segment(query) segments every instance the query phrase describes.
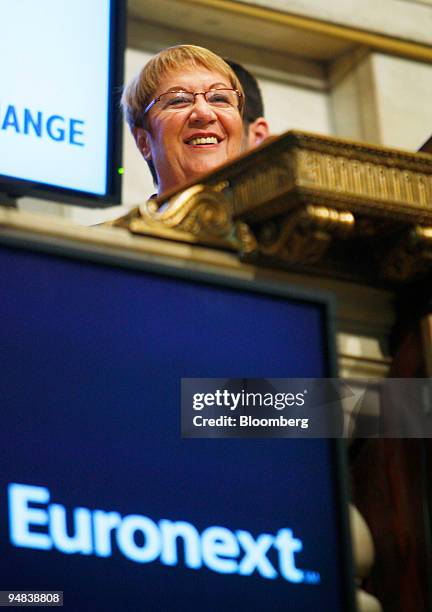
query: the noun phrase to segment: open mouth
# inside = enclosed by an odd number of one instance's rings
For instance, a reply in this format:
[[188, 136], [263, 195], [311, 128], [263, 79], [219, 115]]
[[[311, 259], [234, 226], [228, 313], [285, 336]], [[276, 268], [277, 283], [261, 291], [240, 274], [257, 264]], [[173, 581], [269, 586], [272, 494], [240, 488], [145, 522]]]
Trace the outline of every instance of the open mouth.
[[204, 145], [202, 146], [211, 145], [216, 145], [220, 142], [216, 136], [209, 136], [207, 137], [196, 137], [186, 141], [186, 144], [195, 146], [198, 145]]

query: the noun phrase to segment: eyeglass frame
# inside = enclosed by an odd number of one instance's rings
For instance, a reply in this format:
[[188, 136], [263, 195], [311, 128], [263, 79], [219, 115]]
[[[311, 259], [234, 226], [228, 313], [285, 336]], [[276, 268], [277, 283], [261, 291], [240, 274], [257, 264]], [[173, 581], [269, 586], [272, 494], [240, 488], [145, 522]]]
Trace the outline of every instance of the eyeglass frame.
[[143, 111], [143, 116], [147, 114], [150, 109], [165, 95], [172, 93], [185, 93], [194, 95], [194, 100], [191, 106], [194, 106], [196, 97], [198, 95], [203, 95], [207, 103], [206, 94], [211, 93], [209, 92], [225, 91], [229, 90], [234, 92], [237, 94], [238, 104], [237, 108], [240, 110], [240, 102], [244, 95], [238, 89], [226, 87], [224, 88], [220, 88], [212, 89], [202, 92], [192, 92], [185, 90], [177, 90], [175, 91], [171, 90], [164, 92], [157, 97], [153, 99]]

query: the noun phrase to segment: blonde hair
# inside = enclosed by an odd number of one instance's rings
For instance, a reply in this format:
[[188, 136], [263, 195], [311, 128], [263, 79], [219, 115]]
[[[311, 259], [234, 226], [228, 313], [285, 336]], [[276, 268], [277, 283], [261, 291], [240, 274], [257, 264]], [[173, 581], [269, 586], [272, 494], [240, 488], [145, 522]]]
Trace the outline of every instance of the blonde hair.
[[242, 113], [244, 102], [244, 93], [240, 82], [233, 70], [224, 60], [210, 50], [194, 45], [179, 45], [164, 49], [152, 58], [142, 69], [139, 73], [124, 89], [121, 100], [121, 104], [125, 118], [132, 132], [138, 127], [145, 127], [143, 112], [153, 98], [161, 79], [171, 72], [183, 67], [203, 67], [211, 71], [216, 71], [228, 79], [232, 87], [240, 91], [242, 95], [239, 101], [239, 109]]

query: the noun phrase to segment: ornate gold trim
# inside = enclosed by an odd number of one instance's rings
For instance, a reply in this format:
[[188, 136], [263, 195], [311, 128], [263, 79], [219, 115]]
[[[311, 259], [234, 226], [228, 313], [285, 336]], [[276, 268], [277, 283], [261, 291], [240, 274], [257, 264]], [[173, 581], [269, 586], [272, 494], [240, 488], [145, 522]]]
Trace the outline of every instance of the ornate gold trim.
[[268, 221], [261, 225], [258, 237], [258, 248], [260, 253], [266, 256], [276, 257], [293, 264], [313, 264], [321, 260], [326, 251], [335, 237], [346, 239], [354, 229], [354, 216], [349, 212], [345, 211], [341, 212], [327, 207], [308, 205], [307, 207], [281, 219]]
[[306, 187], [314, 187], [354, 194], [368, 198], [378, 198], [388, 202], [393, 201], [429, 209], [432, 201], [432, 175], [380, 163], [375, 163], [339, 155], [323, 154], [300, 150], [297, 153], [297, 159], [299, 178], [299, 184]]
[[129, 223], [130, 232], [142, 234], [151, 234], [176, 240], [207, 243], [212, 245], [235, 250], [245, 254], [251, 254], [256, 250], [257, 246], [255, 238], [247, 225], [241, 221], [233, 222], [230, 203], [221, 192], [229, 185], [228, 181], [223, 181], [211, 187], [200, 184], [193, 185], [171, 198], [168, 205], [159, 207], [156, 201], [151, 199], [139, 207], [139, 215], [134, 217]]
[[400, 282], [408, 280], [412, 277], [428, 270], [432, 269], [432, 227], [427, 227], [417, 226], [407, 231], [390, 251], [384, 256], [381, 268], [381, 272], [384, 277]]
[[375, 50], [427, 62], [432, 62], [432, 47], [424, 44], [408, 41], [398, 38], [370, 32], [356, 28], [331, 23], [311, 17], [306, 17], [263, 7], [230, 0], [182, 0], [186, 3], [220, 10], [228, 13], [232, 13], [270, 22], [289, 26], [299, 29], [347, 41], [369, 47]]
[[406, 152], [295, 131], [291, 131], [203, 177], [200, 183], [162, 196], [141, 206], [139, 212], [127, 220], [127, 225], [132, 232], [212, 245], [235, 250], [245, 256], [253, 256], [273, 265], [290, 266], [362, 281], [399, 283], [410, 281], [432, 269], [432, 155]]

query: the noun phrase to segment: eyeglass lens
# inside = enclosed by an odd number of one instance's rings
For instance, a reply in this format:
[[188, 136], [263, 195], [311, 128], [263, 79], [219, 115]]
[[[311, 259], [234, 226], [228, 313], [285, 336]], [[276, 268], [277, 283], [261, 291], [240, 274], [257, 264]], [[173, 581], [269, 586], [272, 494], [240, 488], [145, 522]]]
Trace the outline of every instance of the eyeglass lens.
[[195, 93], [189, 92], [168, 92], [160, 96], [160, 102], [164, 109], [178, 109], [185, 108], [194, 104], [196, 95], [203, 94], [207, 103], [213, 107], [222, 108], [238, 107], [238, 95], [236, 91], [232, 89], [217, 89], [204, 92], [199, 92]]

